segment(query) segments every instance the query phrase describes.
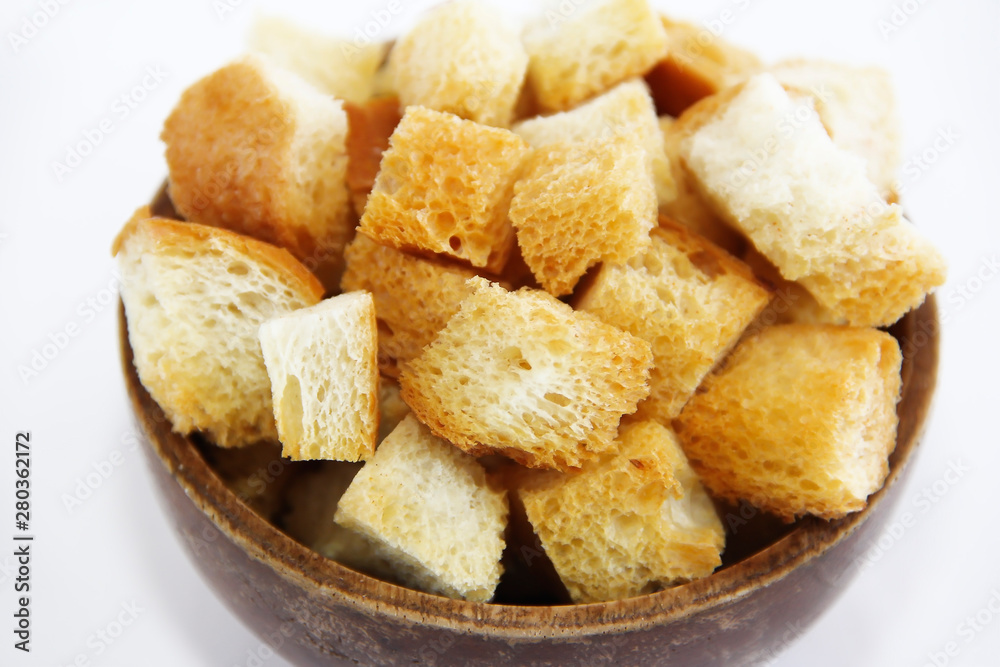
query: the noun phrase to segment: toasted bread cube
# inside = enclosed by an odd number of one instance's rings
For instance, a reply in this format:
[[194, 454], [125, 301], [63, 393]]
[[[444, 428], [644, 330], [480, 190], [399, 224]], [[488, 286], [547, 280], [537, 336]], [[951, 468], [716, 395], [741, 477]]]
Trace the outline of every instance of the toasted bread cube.
[[259, 326], [270, 318], [318, 303], [324, 290], [315, 277], [286, 251], [224, 229], [149, 217], [148, 207], [138, 210], [119, 235], [114, 246], [123, 280], [121, 292], [127, 317], [129, 338], [139, 379], [170, 420], [173, 430], [185, 435], [199, 430], [220, 447], [242, 447], [264, 440], [277, 440], [269, 380], [257, 337]]
[[723, 526], [710, 499], [684, 455], [672, 431], [656, 422], [645, 421], [623, 426], [617, 442], [620, 448], [586, 464], [578, 474], [539, 473], [517, 492], [546, 552], [576, 604], [624, 599], [711, 574], [720, 564], [725, 537]]
[[393, 247], [447, 255], [496, 273], [503, 269], [515, 241], [514, 231], [507, 218], [514, 186], [529, 148], [521, 138], [507, 130], [489, 127], [421, 107], [409, 107], [392, 137], [389, 149], [383, 155], [381, 168], [361, 221], [360, 230], [379, 243]]
[[360, 46], [349, 40], [338, 39], [315, 32], [282, 18], [258, 16], [253, 23], [248, 41], [251, 51], [269, 58], [278, 65], [295, 73], [326, 94], [341, 100], [362, 104], [372, 96], [375, 76], [386, 56], [389, 44], [376, 42]]
[[528, 79], [542, 108], [554, 111], [566, 110], [628, 79], [645, 74], [666, 52], [666, 35], [661, 22], [646, 0], [599, 0], [585, 5], [565, 3], [566, 7], [548, 12], [545, 21], [534, 26], [524, 36], [525, 45], [530, 58]]
[[770, 326], [741, 343], [724, 366], [706, 379], [701, 391], [690, 400], [675, 425], [685, 451], [706, 486], [716, 496], [735, 501], [746, 500], [789, 521], [807, 513], [831, 520], [864, 508], [868, 496], [880, 488], [888, 472], [888, 457], [894, 448], [897, 420], [895, 407], [900, 391], [901, 352], [895, 338], [879, 330], [819, 325], [792, 325]]
[[346, 175], [346, 181], [350, 191], [355, 212], [359, 218], [363, 215], [367, 200], [376, 180], [380, 168], [383, 152], [389, 148], [389, 139], [403, 116], [397, 96], [373, 98], [363, 104], [345, 103], [344, 108], [347, 114], [349, 125], [346, 147], [348, 158], [348, 169]]
[[415, 27], [398, 40], [390, 54], [396, 89], [405, 107], [416, 105], [454, 114], [462, 118], [497, 127], [509, 127], [526, 74], [528, 61], [517, 29], [509, 23], [500, 11], [480, 1], [459, 0], [442, 4], [428, 11]]
[[540, 284], [554, 297], [570, 294], [579, 280], [590, 267], [602, 262], [624, 263], [648, 247], [650, 230], [657, 224], [657, 205], [650, 167], [645, 150], [635, 137], [618, 135], [581, 142], [551, 144], [535, 151], [526, 163], [524, 175], [515, 185], [515, 195], [508, 215], [517, 232], [518, 245], [525, 261]]
[[636, 404], [650, 392], [647, 384], [652, 358], [649, 344], [598, 320], [589, 314], [577, 312], [544, 292], [527, 289], [510, 292], [481, 278], [469, 280], [475, 291], [429, 346], [405, 367], [400, 377], [403, 398], [419, 419], [439, 435], [474, 456], [497, 452], [530, 467], [571, 469], [613, 447], [620, 418], [635, 411]]
[[676, 417], [708, 373], [734, 346], [743, 332], [770, 301], [770, 292], [755, 279], [749, 268], [703, 238], [666, 219], [660, 228], [653, 230], [651, 248], [625, 265], [604, 264], [577, 301], [576, 307], [649, 342], [654, 354], [650, 396], [638, 406], [637, 418], [654, 418], [665, 424]]
[[682, 143], [682, 158], [717, 211], [742, 231], [779, 270], [785, 279], [799, 282], [824, 306], [853, 326], [882, 326], [891, 324], [922, 302], [927, 293], [944, 282], [945, 266], [941, 255], [903, 218], [900, 206], [887, 204], [867, 175], [863, 160], [835, 146], [811, 105], [794, 101], [771, 74], [761, 74], [742, 85], [706, 99], [693, 108], [696, 128]]
[[676, 221], [736, 256], [740, 256], [746, 244], [740, 233], [723, 221], [714, 211], [698, 190], [696, 182], [684, 167], [680, 155], [680, 147], [683, 140], [687, 135], [686, 124], [665, 115], [659, 119], [666, 154], [671, 170], [671, 180], [675, 189], [675, 196], [671, 201], [660, 204], [660, 213], [668, 218]]
[[761, 61], [752, 53], [736, 46], [714, 34], [706, 28], [666, 17], [661, 17], [667, 36], [667, 55], [646, 75], [658, 113], [677, 117], [686, 109], [703, 98], [716, 93], [763, 69]]
[[360, 533], [345, 528], [334, 521], [339, 501], [361, 468], [360, 464], [331, 461], [322, 461], [316, 468], [299, 474], [289, 488], [286, 499], [287, 509], [283, 517], [282, 526], [291, 537], [325, 557], [357, 570], [382, 578], [395, 580], [394, 567], [382, 554], [377, 544]]
[[869, 178], [878, 188], [883, 197], [891, 201], [897, 196], [896, 190], [898, 174], [902, 161], [902, 140], [896, 102], [890, 75], [883, 69], [876, 67], [860, 67], [815, 60], [796, 59], [780, 63], [768, 70], [786, 87], [792, 87], [813, 96], [819, 116], [837, 146], [865, 159]]
[[455, 598], [486, 602], [493, 596], [502, 571], [500, 563], [508, 510], [506, 491], [491, 489], [484, 469], [476, 460], [436, 437], [410, 414], [381, 444], [375, 455], [356, 476], [340, 500], [335, 516], [337, 522], [377, 543], [382, 556], [392, 563], [399, 579], [422, 590]]
[[576, 142], [619, 134], [631, 134], [637, 136], [647, 153], [657, 190], [657, 198], [661, 205], [674, 199], [676, 190], [654, 106], [647, 87], [641, 80], [633, 80], [621, 84], [604, 94], [570, 111], [530, 119], [513, 126], [513, 131], [523, 138], [534, 148], [541, 148], [554, 143]]
[[346, 269], [341, 283], [344, 291], [368, 290], [374, 298], [379, 331], [378, 341], [380, 370], [394, 378], [398, 373], [398, 366], [416, 357], [458, 310], [461, 302], [474, 292], [465, 282], [476, 274], [471, 269], [412, 256], [390, 247], [379, 245], [363, 235], [358, 235], [346, 251]]
[[296, 460], [324, 459], [356, 462], [368, 459], [375, 449], [378, 426], [378, 389], [377, 334], [374, 301], [368, 292], [353, 292], [328, 299], [314, 306], [270, 320], [260, 327], [260, 343], [271, 384], [274, 412], [284, 456]]
[[188, 88], [166, 122], [162, 133], [169, 169], [171, 197], [177, 209], [187, 220], [231, 229], [287, 249], [320, 277], [328, 288], [336, 286], [342, 264], [342, 251], [353, 235], [355, 226], [346, 180], [348, 162], [346, 153], [347, 119], [342, 103], [320, 92], [298, 76], [256, 57], [246, 57], [213, 73]]

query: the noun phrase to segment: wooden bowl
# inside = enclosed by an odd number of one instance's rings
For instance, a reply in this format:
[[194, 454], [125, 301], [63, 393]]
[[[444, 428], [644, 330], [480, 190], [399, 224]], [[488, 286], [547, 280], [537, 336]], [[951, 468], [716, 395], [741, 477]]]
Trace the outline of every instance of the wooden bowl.
[[722, 569], [705, 579], [629, 600], [587, 605], [534, 606], [470, 603], [422, 593], [360, 574], [297, 543], [244, 504], [209, 467], [196, 442], [173, 432], [164, 414], [141, 385], [132, 362], [123, 307], [120, 311], [120, 344], [126, 384], [157, 487], [174, 526], [197, 568], [230, 609], [269, 646], [292, 662], [305, 665], [402, 664], [459, 665], [517, 664], [630, 665], [744, 665], [769, 661], [794, 640], [836, 599], [860, 568], [862, 555], [888, 524], [925, 425], [936, 380], [940, 323], [934, 298], [891, 328], [904, 352], [897, 446], [891, 457], [889, 477], [864, 510], [832, 523], [808, 517], [770, 534], [762, 544], [760, 532], [738, 531], [743, 522], [759, 520], [751, 508], [734, 508], [722, 518], [732, 528]]

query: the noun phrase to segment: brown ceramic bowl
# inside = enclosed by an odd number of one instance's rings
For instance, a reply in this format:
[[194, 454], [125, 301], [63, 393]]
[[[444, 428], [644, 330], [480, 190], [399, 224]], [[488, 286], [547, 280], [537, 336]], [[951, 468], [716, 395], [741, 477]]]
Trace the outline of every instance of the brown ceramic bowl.
[[857, 572], [862, 554], [884, 529], [895, 506], [926, 421], [935, 384], [938, 359], [939, 327], [936, 303], [932, 298], [891, 328], [904, 352], [898, 435], [886, 483], [863, 511], [833, 522], [809, 518], [781, 527], [746, 506], [723, 514], [730, 530], [723, 567], [707, 578], [656, 593], [617, 602], [584, 605], [532, 606], [471, 603], [425, 594], [358, 573], [299, 544], [241, 502], [208, 465], [197, 442], [174, 433], [168, 420], [140, 383], [133, 365], [123, 308], [120, 312], [120, 340], [124, 375], [137, 422], [145, 435], [145, 448], [161, 498], [184, 545], [206, 581], [252, 631], [291, 662], [303, 665], [491, 665], [495, 664], [544, 665], [745, 665], [769, 661], [796, 638], [836, 599]]

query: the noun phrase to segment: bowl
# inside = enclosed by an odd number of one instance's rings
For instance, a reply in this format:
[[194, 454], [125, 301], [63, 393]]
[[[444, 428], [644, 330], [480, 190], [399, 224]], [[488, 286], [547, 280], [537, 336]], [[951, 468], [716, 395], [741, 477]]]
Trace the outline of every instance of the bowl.
[[[707, 578], [635, 598], [607, 603], [576, 605], [483, 604], [449, 599], [405, 588], [356, 572], [299, 544], [243, 503], [209, 466], [196, 439], [178, 435], [139, 381], [133, 364], [123, 306], [119, 311], [121, 355], [125, 380], [134, 415], [144, 437], [144, 450], [163, 506], [197, 570], [234, 614], [268, 646], [296, 665], [482, 665], [505, 664], [534, 665], [748, 665], [770, 661], [809, 627], [841, 594], [866, 561], [863, 556], [888, 525], [918, 447], [931, 405], [938, 365], [939, 323], [933, 296], [890, 329], [904, 352], [897, 441], [884, 487], [870, 497], [866, 509], [833, 522], [808, 517], [784, 526], [746, 506], [728, 508], [722, 515], [729, 534], [722, 568]], [[171, 212], [163, 192], [152, 208], [163, 216]]]

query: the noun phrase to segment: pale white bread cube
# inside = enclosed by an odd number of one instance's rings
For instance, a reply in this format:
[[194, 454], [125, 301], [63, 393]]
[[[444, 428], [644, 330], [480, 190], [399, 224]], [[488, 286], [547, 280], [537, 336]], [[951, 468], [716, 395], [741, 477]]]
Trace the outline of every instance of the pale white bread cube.
[[897, 195], [895, 190], [902, 160], [902, 140], [896, 102], [890, 75], [883, 69], [876, 67], [860, 67], [817, 60], [795, 59], [779, 63], [768, 70], [784, 85], [808, 94], [815, 100], [817, 112], [836, 145], [865, 159], [869, 178], [878, 188], [884, 198], [891, 200]]
[[360, 104], [368, 100], [374, 92], [376, 74], [385, 59], [388, 49], [388, 43], [370, 42], [366, 44], [359, 44], [351, 40], [328, 36], [279, 17], [257, 15], [252, 25], [248, 40], [250, 51], [269, 58], [277, 64], [294, 72], [326, 94], [342, 100]]
[[358, 532], [378, 544], [379, 553], [393, 565], [397, 578], [418, 589], [454, 598], [485, 602], [492, 598], [502, 572], [501, 560], [508, 509], [506, 492], [491, 488], [484, 469], [475, 459], [435, 436], [413, 416], [409, 414], [381, 444], [374, 456], [357, 475], [340, 500], [334, 519], [343, 526]]
[[821, 305], [854, 326], [888, 326], [923, 301], [927, 293], [944, 282], [945, 266], [941, 255], [903, 218], [900, 206], [887, 204], [867, 175], [864, 160], [834, 145], [808, 98], [792, 98], [771, 74], [761, 74], [741, 85], [701, 101], [688, 112], [693, 131], [682, 143], [681, 152], [685, 165], [717, 212], [738, 229], [778, 268], [784, 278], [801, 283]]
[[499, 10], [477, 0], [457, 0], [440, 4], [426, 13], [415, 27], [399, 39], [393, 48], [390, 57], [394, 86], [404, 106], [419, 105], [492, 126], [506, 127], [510, 125], [528, 67], [528, 56], [520, 41], [517, 27], [509, 22]]
[[646, 0], [582, 0], [563, 4], [544, 12], [545, 16], [527, 28], [523, 39], [530, 59], [528, 80], [541, 107], [553, 111], [566, 110], [631, 78], [643, 75], [665, 55], [667, 50], [667, 36], [660, 18]]
[[375, 450], [378, 427], [378, 408], [379, 380], [377, 358], [377, 329], [373, 299], [369, 292], [351, 292], [324, 301], [312, 307], [270, 320], [260, 327], [260, 345], [270, 378], [274, 412], [284, 456], [297, 460], [320, 459], [350, 461], [367, 460]]
[[583, 603], [624, 599], [709, 575], [720, 565], [725, 536], [723, 526], [709, 497], [670, 430], [656, 422], [646, 421], [624, 425], [616, 442], [618, 448], [585, 465], [581, 472], [568, 474], [536, 473], [527, 478], [518, 492], [529, 519], [574, 602]]
[[148, 207], [138, 210], [116, 239], [114, 249], [122, 275], [122, 297], [127, 317], [129, 338], [139, 379], [166, 414], [174, 430], [185, 435], [199, 430], [220, 447], [239, 447], [278, 439], [271, 403], [270, 384], [257, 337], [259, 326], [270, 318], [318, 303], [324, 289], [305, 267], [284, 250], [224, 229], [151, 217]]
[[646, 85], [642, 80], [636, 79], [624, 83], [572, 110], [534, 118], [516, 124], [512, 129], [534, 148], [542, 148], [550, 144], [576, 142], [602, 137], [610, 137], [623, 133], [635, 136], [646, 151], [656, 186], [658, 202], [662, 206], [676, 197], [676, 188], [654, 104]]

